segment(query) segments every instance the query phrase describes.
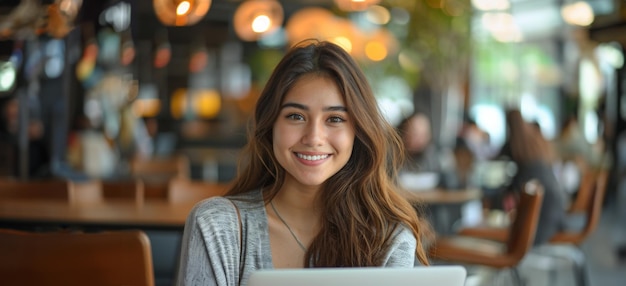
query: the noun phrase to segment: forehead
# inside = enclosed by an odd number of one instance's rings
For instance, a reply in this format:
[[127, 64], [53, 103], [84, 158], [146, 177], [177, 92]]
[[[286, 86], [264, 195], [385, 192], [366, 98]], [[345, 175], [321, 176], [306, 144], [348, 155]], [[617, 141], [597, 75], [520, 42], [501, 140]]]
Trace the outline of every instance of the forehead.
[[285, 95], [282, 103], [290, 101], [307, 102], [313, 103], [318, 102], [324, 102], [335, 105], [339, 104], [344, 105], [344, 97], [340, 91], [338, 85], [330, 76], [323, 74], [306, 74], [297, 79]]

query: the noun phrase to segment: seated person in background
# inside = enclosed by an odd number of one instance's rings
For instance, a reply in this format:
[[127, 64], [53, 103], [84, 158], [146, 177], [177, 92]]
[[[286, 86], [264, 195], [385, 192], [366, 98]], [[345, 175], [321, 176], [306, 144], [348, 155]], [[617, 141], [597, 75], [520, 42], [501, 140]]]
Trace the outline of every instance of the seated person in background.
[[340, 47], [329, 42], [306, 41], [293, 47], [278, 64], [257, 101], [247, 144], [243, 151], [241, 170], [225, 197], [216, 197], [200, 202], [190, 213], [184, 230], [177, 285], [245, 285], [252, 272], [261, 269], [284, 268], [385, 266], [390, 267], [414, 267], [416, 257], [423, 264], [429, 264], [422, 245], [423, 233], [428, 226], [408, 201], [399, 194], [395, 178], [401, 161], [402, 144], [395, 130], [382, 116], [366, 78], [350, 55]]
[[482, 187], [482, 183], [480, 179], [480, 173], [477, 172], [476, 168], [480, 169], [481, 165], [494, 155], [490, 140], [490, 135], [479, 127], [476, 122], [467, 116], [464, 116], [462, 125], [456, 137], [456, 142], [453, 150], [460, 187]]
[[402, 171], [417, 173], [424, 172], [433, 172], [437, 174], [439, 178], [438, 186], [446, 188], [454, 188], [458, 187], [458, 181], [454, 156], [451, 150], [440, 147], [432, 140], [431, 121], [425, 113], [417, 112], [406, 118], [399, 124], [398, 129], [399, 133], [403, 139], [404, 145], [409, 157]]
[[[479, 160], [487, 160], [494, 155], [493, 153], [494, 151], [491, 145], [489, 133], [483, 130], [478, 126], [476, 122], [467, 116], [464, 116], [463, 123], [458, 135], [457, 136], [457, 147], [470, 149], [469, 150], [473, 153], [473, 157]], [[464, 146], [458, 146], [460, 142]]]
[[601, 152], [591, 144], [587, 140], [584, 136], [580, 125], [575, 116], [570, 116], [565, 120], [557, 137], [553, 142], [555, 149], [558, 153], [556, 155], [562, 160], [572, 160], [578, 167], [583, 172], [586, 168], [599, 165], [601, 158]]
[[467, 144], [466, 141], [461, 139], [462, 138], [457, 138], [455, 146], [453, 150], [454, 158], [456, 165], [457, 169], [457, 173], [458, 185], [462, 188], [472, 186], [478, 186], [479, 184], [472, 174], [476, 158], [475, 154]]
[[575, 115], [570, 115], [563, 123], [560, 131], [558, 135], [552, 142], [556, 155], [556, 159], [555, 163], [558, 171], [558, 178], [562, 184], [566, 192], [574, 196], [578, 189], [581, 177], [588, 169], [599, 166], [602, 159], [602, 152], [588, 142], [583, 133], [580, 125]]
[[506, 111], [506, 119], [508, 136], [507, 141], [501, 151], [501, 156], [507, 156], [516, 164], [517, 170], [510, 183], [507, 190], [521, 190], [524, 184], [532, 179], [536, 179], [540, 182], [544, 189], [544, 197], [540, 213], [540, 217], [535, 240], [535, 245], [546, 243], [556, 232], [564, 227], [565, 219], [565, 205], [564, 194], [557, 180], [552, 167], [554, 155], [551, 146], [539, 132], [537, 128], [524, 120], [520, 111], [516, 109]]

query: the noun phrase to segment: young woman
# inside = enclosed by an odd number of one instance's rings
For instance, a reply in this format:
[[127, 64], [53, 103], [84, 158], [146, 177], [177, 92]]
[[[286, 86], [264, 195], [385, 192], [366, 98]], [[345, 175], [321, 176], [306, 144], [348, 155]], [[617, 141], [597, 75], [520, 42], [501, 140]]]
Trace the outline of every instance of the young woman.
[[396, 175], [403, 157], [402, 144], [397, 134], [380, 113], [368, 82], [356, 63], [341, 47], [328, 42], [307, 41], [292, 48], [278, 64], [258, 100], [240, 170], [232, 188], [225, 197], [215, 197], [199, 203], [190, 214], [184, 232], [178, 278], [178, 285], [245, 285], [250, 274], [257, 269], [320, 267], [357, 267], [366, 266], [413, 267], [416, 257], [421, 264], [428, 264], [421, 242], [423, 221], [419, 218], [413, 206], [398, 193]]
[[545, 139], [537, 128], [524, 120], [519, 109], [511, 109], [506, 111], [506, 120], [508, 132], [508, 139], [503, 148], [501, 154], [510, 158], [517, 165], [517, 170], [507, 189], [511, 191], [521, 190], [525, 183], [533, 179], [537, 179], [544, 189], [544, 198], [542, 203], [538, 227], [536, 232], [534, 244], [538, 245], [546, 243], [556, 232], [564, 227], [565, 219], [565, 205], [564, 194], [553, 170], [554, 151], [549, 142]]

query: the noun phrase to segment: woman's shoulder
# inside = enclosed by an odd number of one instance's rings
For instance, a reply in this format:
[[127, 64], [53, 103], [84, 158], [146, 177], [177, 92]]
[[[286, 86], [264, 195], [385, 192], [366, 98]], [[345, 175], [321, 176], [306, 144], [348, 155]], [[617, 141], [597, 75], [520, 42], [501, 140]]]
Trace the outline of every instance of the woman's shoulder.
[[251, 191], [235, 195], [229, 195], [225, 197], [240, 208], [246, 209], [251, 208], [256, 208], [264, 205], [263, 195], [260, 189]]
[[394, 235], [394, 240], [398, 243], [407, 242], [410, 244], [414, 244], [418, 241], [417, 240], [414, 234], [411, 230], [410, 228], [403, 224], [400, 224], [396, 229]]
[[216, 196], [201, 201], [196, 204], [192, 210], [191, 214], [195, 217], [199, 218], [203, 217], [215, 219], [222, 219], [227, 216], [229, 217], [236, 213], [232, 202], [228, 198], [220, 196]]
[[233, 204], [239, 207], [244, 207], [247, 205], [258, 205], [263, 201], [261, 193], [258, 191], [253, 191], [249, 192], [236, 195], [222, 196], [215, 196], [201, 201], [197, 203], [194, 207], [194, 212], [221, 212], [225, 210], [234, 210]]

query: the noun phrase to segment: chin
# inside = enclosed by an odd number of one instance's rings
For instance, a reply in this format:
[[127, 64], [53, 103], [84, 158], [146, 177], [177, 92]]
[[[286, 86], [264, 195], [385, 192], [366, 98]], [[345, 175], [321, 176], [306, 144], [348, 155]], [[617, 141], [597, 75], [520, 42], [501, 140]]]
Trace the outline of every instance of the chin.
[[327, 181], [319, 181], [315, 180], [317, 181], [300, 181], [300, 185], [301, 184], [308, 187], [319, 187], [325, 183]]
[[296, 180], [299, 184], [309, 187], [319, 187], [325, 183], [329, 178], [300, 178]]

